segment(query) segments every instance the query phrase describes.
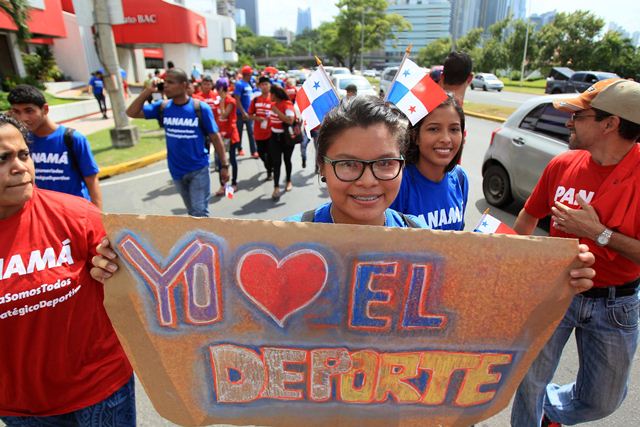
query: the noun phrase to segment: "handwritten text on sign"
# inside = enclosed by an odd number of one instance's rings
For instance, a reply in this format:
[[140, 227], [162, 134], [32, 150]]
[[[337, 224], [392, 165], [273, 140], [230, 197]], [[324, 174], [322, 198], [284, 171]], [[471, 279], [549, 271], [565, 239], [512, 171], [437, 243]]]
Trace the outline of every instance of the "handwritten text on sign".
[[533, 359], [555, 329], [573, 297], [568, 281], [568, 269], [577, 255], [577, 242], [566, 239], [531, 238], [377, 227], [223, 219], [204, 219], [105, 214], [104, 225], [121, 259], [121, 268], [105, 285], [105, 307], [128, 356], [154, 407], [164, 417], [180, 425], [232, 424], [237, 425], [368, 427], [469, 426], [505, 409]]
[[[443, 405], [449, 395], [453, 406], [481, 405], [492, 399], [503, 374], [513, 361], [513, 353], [496, 351], [486, 352], [439, 351], [424, 349], [424, 343], [415, 343], [415, 351], [390, 352], [344, 347], [303, 348], [274, 346], [249, 346], [227, 342], [209, 345], [208, 353], [215, 403], [243, 403], [263, 399], [361, 404], [392, 401], [410, 404]], [[408, 260], [405, 254], [360, 254], [342, 280], [348, 284], [348, 299], [335, 301], [334, 311], [345, 312], [313, 319], [315, 324], [365, 334], [413, 333], [417, 331], [441, 333], [451, 325], [449, 316], [430, 301], [445, 279], [437, 271], [442, 269], [442, 259], [431, 255], [420, 262]], [[183, 241], [168, 259], [156, 259], [132, 233], [127, 233], [118, 242], [118, 248], [152, 295], [157, 325], [162, 328], [177, 329], [182, 324], [208, 328], [225, 322], [225, 305], [236, 302], [222, 300], [222, 247], [218, 239], [202, 234]], [[241, 249], [233, 258], [237, 259], [232, 276], [240, 295], [253, 305], [255, 314], [271, 321], [274, 328], [285, 330], [295, 317], [298, 322], [328, 287], [336, 287], [329, 283], [330, 269], [326, 256], [331, 250], [313, 245], [280, 254], [268, 247]]]

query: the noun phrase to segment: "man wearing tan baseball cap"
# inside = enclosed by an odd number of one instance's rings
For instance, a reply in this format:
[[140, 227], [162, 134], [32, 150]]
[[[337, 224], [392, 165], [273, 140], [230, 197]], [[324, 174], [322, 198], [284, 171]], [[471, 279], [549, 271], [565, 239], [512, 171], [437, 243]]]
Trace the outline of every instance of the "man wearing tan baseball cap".
[[[569, 151], [559, 155], [550, 162], [517, 219], [514, 228], [519, 234], [532, 234], [540, 218], [551, 215], [550, 236], [576, 238], [595, 255], [593, 288], [576, 295], [564, 318], [531, 367], [517, 391], [513, 406], [511, 424], [516, 427], [571, 425], [604, 418], [617, 410], [626, 395], [627, 383], [638, 340], [640, 260], [640, 146], [636, 142], [640, 136], [640, 83], [621, 79], [610, 79], [596, 83], [578, 97], [557, 99], [553, 104], [555, 108], [572, 113], [566, 125], [570, 129]], [[550, 384], [565, 345], [573, 331], [576, 336], [580, 365], [576, 382], [564, 385]]]

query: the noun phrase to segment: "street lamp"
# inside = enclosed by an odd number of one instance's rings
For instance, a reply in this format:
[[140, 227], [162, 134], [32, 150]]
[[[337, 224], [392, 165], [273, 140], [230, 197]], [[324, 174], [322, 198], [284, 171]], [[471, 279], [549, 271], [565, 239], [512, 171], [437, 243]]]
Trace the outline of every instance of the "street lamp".
[[361, 40], [360, 61], [360, 68], [361, 74], [363, 71], [363, 62], [364, 42], [364, 14], [365, 12], [364, 7], [364, 5], [361, 14]]

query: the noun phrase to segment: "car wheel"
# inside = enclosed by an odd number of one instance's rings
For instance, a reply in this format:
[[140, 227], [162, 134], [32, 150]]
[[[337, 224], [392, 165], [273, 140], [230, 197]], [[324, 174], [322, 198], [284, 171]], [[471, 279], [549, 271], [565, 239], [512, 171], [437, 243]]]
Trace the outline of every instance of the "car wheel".
[[483, 86], [483, 91], [487, 91], [488, 90], [486, 85]]
[[470, 85], [471, 90], [474, 90], [475, 89], [473, 84]]
[[496, 90], [499, 92], [503, 91], [502, 90], [501, 88]]
[[509, 177], [505, 169], [499, 165], [495, 164], [488, 167], [483, 177], [483, 193], [487, 202], [492, 205], [498, 207], [502, 207], [508, 205], [513, 199], [511, 192]]

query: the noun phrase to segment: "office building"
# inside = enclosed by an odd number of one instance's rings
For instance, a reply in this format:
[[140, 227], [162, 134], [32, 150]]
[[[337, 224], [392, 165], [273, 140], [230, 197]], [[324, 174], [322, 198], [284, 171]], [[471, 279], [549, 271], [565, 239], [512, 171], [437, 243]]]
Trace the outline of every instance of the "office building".
[[255, 34], [259, 34], [259, 24], [258, 9], [257, 0], [235, 0], [235, 7], [239, 9], [243, 9], [245, 12], [245, 25], [249, 27]]
[[453, 39], [456, 40], [465, 35], [472, 29], [477, 27], [479, 18], [481, 0], [451, 0], [452, 9], [451, 24], [450, 32]]
[[311, 15], [311, 8], [303, 9], [298, 8], [297, 15], [297, 21], [296, 34], [298, 35], [302, 34], [306, 30], [312, 30]]
[[408, 45], [412, 45], [412, 51], [416, 54], [421, 49], [437, 39], [450, 36], [451, 10], [451, 3], [447, 0], [390, 0], [387, 12], [401, 15], [412, 25], [412, 29], [408, 31], [397, 32], [397, 40], [386, 40], [385, 45], [385, 61], [389, 64], [400, 62]]

